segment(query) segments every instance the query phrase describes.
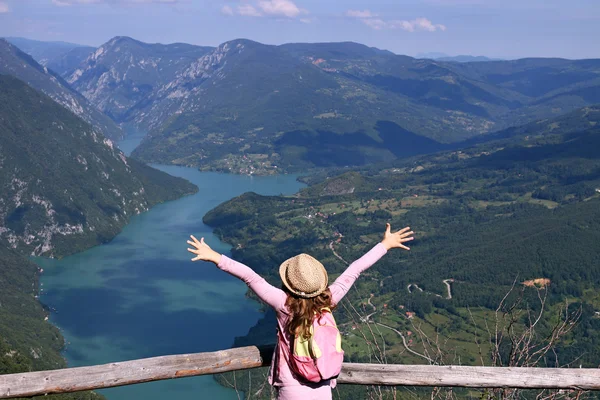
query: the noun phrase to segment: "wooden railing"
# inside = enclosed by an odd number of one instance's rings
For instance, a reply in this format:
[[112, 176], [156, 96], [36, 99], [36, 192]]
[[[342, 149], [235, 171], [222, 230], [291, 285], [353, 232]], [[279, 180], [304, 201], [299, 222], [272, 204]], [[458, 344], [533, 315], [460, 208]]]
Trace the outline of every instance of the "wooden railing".
[[[251, 346], [214, 352], [164, 356], [92, 366], [4, 375], [0, 375], [0, 399], [4, 399], [106, 388], [155, 381], [241, 370], [266, 366], [270, 363], [273, 347], [258, 348]], [[441, 366], [419, 365], [363, 364], [345, 363], [338, 379], [338, 383], [371, 385], [454, 387], [489, 388], [504, 388], [600, 390], [600, 369], [581, 369], [497, 367]]]

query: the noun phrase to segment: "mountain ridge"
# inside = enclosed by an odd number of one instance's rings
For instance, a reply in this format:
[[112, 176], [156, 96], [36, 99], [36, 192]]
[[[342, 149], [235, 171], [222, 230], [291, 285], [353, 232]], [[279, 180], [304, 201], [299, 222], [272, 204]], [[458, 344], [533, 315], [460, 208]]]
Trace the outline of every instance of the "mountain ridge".
[[50, 97], [59, 104], [96, 127], [108, 138], [121, 138], [123, 134], [122, 130], [109, 118], [94, 107], [87, 99], [74, 89], [58, 74], [36, 62], [33, 58], [5, 40], [0, 38], [0, 74], [9, 75], [25, 82], [29, 85]]
[[[154, 87], [167, 85], [169, 83], [164, 76], [176, 76], [186, 65], [213, 48], [178, 43], [166, 45], [160, 44], [147, 44], [125, 36], [117, 36], [102, 45], [76, 68], [67, 79], [74, 87], [100, 109], [118, 123], [134, 123], [138, 125], [146, 124], [150, 127], [156, 125], [151, 119], [157, 119], [151, 103], [163, 99], [159, 93], [155, 93]], [[163, 119], [176, 110], [170, 109], [160, 114]], [[132, 116], [134, 111], [138, 111], [138, 116]]]
[[[0, 241], [5, 241], [11, 247], [32, 255], [63, 256], [112, 239], [132, 216], [145, 211], [155, 204], [193, 192], [195, 187], [182, 179], [171, 177], [124, 156], [109, 139], [70, 112], [16, 78], [0, 75], [0, 151], [3, 173], [0, 177], [4, 190], [0, 204]], [[166, 191], [164, 186], [172, 186]]]
[[49, 42], [33, 40], [20, 37], [5, 37], [6, 40], [36, 60], [39, 64], [48, 68], [59, 74], [60, 76], [64, 77], [71, 73], [73, 69], [81, 63], [89, 54], [95, 50], [95, 47], [66, 42], [56, 41], [49, 41]]
[[[190, 47], [190, 52], [182, 56], [165, 44], [161, 49], [167, 49], [161, 62], [177, 63], [176, 67], [157, 73], [155, 65], [144, 70], [137, 65], [158, 56], [149, 44], [117, 36], [100, 48], [103, 64], [99, 67], [92, 55], [69, 79], [86, 97], [120, 123], [133, 125], [150, 133], [133, 155], [147, 162], [171, 163], [234, 172], [274, 173], [278, 170], [290, 171], [322, 166], [319, 161], [315, 164], [309, 155], [323, 149], [322, 145], [338, 137], [330, 151], [339, 152], [338, 165], [352, 165], [389, 160], [398, 151], [391, 142], [387, 145], [378, 128], [382, 124], [395, 124], [400, 132], [407, 132], [445, 144], [457, 142], [600, 102], [600, 60], [530, 59], [465, 63], [418, 59], [351, 42], [264, 44], [246, 39], [233, 39], [213, 48]], [[129, 63], [129, 47], [147, 46], [147, 52], [136, 61]], [[313, 143], [300, 144], [288, 138], [299, 132], [317, 139]], [[425, 148], [414, 147], [402, 153], [412, 155], [427, 152]], [[352, 151], [343, 145], [353, 143], [368, 143]], [[116, 42], [131, 43], [119, 47]]]

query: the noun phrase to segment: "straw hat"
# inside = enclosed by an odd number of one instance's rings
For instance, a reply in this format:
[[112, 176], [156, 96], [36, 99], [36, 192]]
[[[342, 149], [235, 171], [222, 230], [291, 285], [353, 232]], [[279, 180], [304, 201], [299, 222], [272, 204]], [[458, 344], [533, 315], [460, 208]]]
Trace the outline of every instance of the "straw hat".
[[327, 272], [321, 262], [320, 262], [310, 255], [302, 253], [283, 262], [280, 267], [280, 275], [284, 285], [293, 293], [301, 297], [308, 298], [316, 297], [320, 294], [327, 288], [328, 280]]

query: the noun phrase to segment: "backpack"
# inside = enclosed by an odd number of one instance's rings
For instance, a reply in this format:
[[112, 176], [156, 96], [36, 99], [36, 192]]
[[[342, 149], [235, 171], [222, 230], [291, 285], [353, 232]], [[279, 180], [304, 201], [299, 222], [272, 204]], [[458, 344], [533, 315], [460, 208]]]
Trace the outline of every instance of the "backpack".
[[311, 382], [319, 382], [323, 380], [332, 379], [337, 377], [341, 371], [344, 353], [341, 347], [341, 336], [336, 324], [335, 320], [329, 308], [324, 308], [320, 316], [316, 316], [311, 327], [311, 336], [307, 340], [298, 335], [294, 340], [289, 363], [292, 370], [296, 375], [305, 380]]

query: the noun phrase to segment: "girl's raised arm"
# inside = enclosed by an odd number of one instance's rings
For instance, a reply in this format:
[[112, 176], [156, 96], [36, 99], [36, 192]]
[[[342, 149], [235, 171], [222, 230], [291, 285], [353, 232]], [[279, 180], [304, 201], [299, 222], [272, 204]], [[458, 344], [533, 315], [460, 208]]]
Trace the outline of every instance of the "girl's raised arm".
[[208, 261], [214, 263], [220, 269], [240, 279], [246, 283], [250, 289], [254, 291], [260, 299], [272, 307], [277, 311], [283, 311], [285, 308], [285, 302], [288, 296], [281, 290], [271, 285], [263, 278], [247, 266], [214, 251], [205, 243], [203, 237], [199, 242], [192, 234], [191, 239], [186, 242], [195, 248], [188, 248], [188, 251], [196, 255], [191, 261]]
[[396, 232], [392, 233], [390, 224], [388, 222], [384, 235], [383, 240], [360, 258], [352, 263], [336, 280], [330, 287], [332, 295], [332, 300], [334, 305], [339, 303], [349, 290], [361, 273], [370, 267], [376, 262], [392, 248], [401, 248], [407, 250], [411, 250], [404, 243], [415, 239], [411, 236], [415, 233], [408, 227], [404, 228]]

